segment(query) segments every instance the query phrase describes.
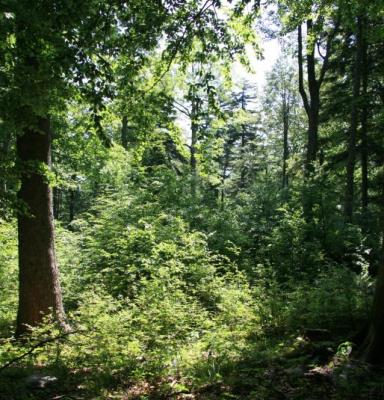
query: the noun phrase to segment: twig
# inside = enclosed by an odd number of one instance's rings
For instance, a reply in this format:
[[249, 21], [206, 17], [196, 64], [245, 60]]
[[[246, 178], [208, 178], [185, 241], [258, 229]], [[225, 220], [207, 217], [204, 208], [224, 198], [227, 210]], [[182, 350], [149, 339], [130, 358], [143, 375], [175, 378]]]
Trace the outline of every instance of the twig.
[[174, 60], [179, 52], [180, 48], [187, 36], [189, 29], [194, 23], [200, 19], [200, 18], [209, 7], [213, 5], [213, 3], [210, 3], [210, 0], [207, 0], [198, 12], [192, 19], [189, 23], [187, 23], [181, 36], [175, 43], [175, 46], [171, 54], [171, 56], [165, 69], [150, 87], [144, 92], [146, 93], [151, 92], [154, 88], [164, 77], [169, 71], [172, 65]]
[[49, 338], [47, 338], [33, 345], [29, 350], [17, 357], [11, 360], [2, 366], [0, 368], [0, 372], [9, 367], [13, 364], [31, 354], [38, 348], [42, 347], [49, 343], [56, 342], [54, 341], [62, 339], [72, 334], [79, 333], [84, 333], [89, 331], [84, 330], [82, 331], [73, 331], [65, 332], [57, 336]]

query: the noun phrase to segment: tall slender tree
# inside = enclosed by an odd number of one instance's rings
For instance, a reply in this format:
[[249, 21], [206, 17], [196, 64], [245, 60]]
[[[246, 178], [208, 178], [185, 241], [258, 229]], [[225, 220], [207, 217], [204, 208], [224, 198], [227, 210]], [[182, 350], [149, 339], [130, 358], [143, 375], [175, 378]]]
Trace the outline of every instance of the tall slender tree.
[[363, 20], [361, 15], [357, 17], [355, 39], [356, 37], [354, 62], [353, 73], [353, 90], [352, 94], [353, 96], [351, 104], [351, 116], [349, 133], [348, 148], [346, 179], [345, 200], [344, 212], [348, 221], [352, 221], [354, 200], [354, 178], [356, 158], [356, 151], [357, 133], [359, 124], [360, 108], [359, 106], [361, 86], [362, 65], [363, 57]]

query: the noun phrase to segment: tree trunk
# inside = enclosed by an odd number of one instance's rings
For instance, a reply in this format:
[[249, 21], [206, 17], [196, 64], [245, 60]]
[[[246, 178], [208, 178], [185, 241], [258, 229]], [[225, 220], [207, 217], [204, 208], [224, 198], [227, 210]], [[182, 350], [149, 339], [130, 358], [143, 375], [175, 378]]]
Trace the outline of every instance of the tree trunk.
[[348, 145], [347, 172], [346, 182], [344, 214], [348, 221], [352, 221], [354, 198], [354, 178], [356, 154], [356, 140], [359, 117], [359, 106], [358, 104], [360, 92], [361, 78], [362, 50], [362, 22], [360, 16], [357, 23], [356, 46], [355, 60], [354, 64], [353, 79], [353, 96], [351, 110], [351, 114], [350, 131]]
[[[69, 224], [73, 221], [75, 217], [76, 203], [76, 199], [77, 189], [76, 189], [72, 187], [71, 188], [69, 192], [69, 210], [68, 208], [69, 214], [68, 216]], [[73, 185], [76, 181], [76, 174], [72, 174], [71, 179]]]
[[126, 149], [128, 148], [128, 119], [125, 115], [122, 119], [121, 138], [121, 143], [125, 150]]
[[[375, 292], [372, 308], [370, 326], [368, 334], [362, 346], [361, 357], [363, 361], [377, 365], [384, 365], [384, 231], [382, 231], [381, 238], [381, 264], [377, 276]], [[380, 204], [381, 210], [381, 221], [384, 221], [384, 186], [383, 184], [381, 194], [381, 200]]]
[[[306, 154], [304, 176], [307, 181], [313, 174], [314, 168], [314, 164], [317, 154], [318, 130], [318, 118], [320, 106], [319, 93], [319, 84], [316, 79], [315, 68], [314, 43], [308, 48], [306, 57], [307, 63], [307, 81], [309, 97], [304, 84], [304, 65], [302, 29], [301, 25], [298, 26], [298, 55], [299, 77], [299, 90], [307, 116], [308, 121], [307, 136], [307, 150]], [[306, 222], [309, 223], [313, 220], [313, 201], [312, 194], [306, 189], [303, 190], [303, 211]], [[307, 20], [307, 35], [312, 31], [312, 21]]]
[[[316, 42], [313, 40], [307, 41], [306, 46], [307, 81], [308, 95], [305, 87], [304, 76], [304, 65], [303, 46], [302, 27], [299, 23], [298, 30], [298, 56], [299, 90], [308, 119], [307, 142], [307, 151], [305, 163], [305, 177], [307, 180], [313, 175], [314, 169], [314, 164], [317, 158], [318, 148], [318, 138], [320, 103], [320, 90], [326, 73], [329, 67], [329, 59], [331, 52], [331, 48], [334, 37], [338, 30], [339, 24], [339, 19], [335, 21], [333, 30], [328, 35], [326, 45], [325, 54], [320, 54], [322, 60], [322, 64], [317, 77], [316, 72], [316, 63], [315, 48]], [[305, 218], [308, 223], [312, 221], [314, 201], [311, 194], [304, 190], [303, 197], [303, 210]], [[313, 21], [309, 18], [307, 21], [307, 37], [310, 37], [315, 31]]]
[[[318, 133], [320, 102], [320, 84], [316, 79], [315, 56], [315, 43], [311, 44], [309, 48], [307, 42], [307, 72], [308, 88], [310, 96], [309, 112], [308, 119], [309, 117], [307, 149], [306, 171], [308, 175], [313, 172], [314, 165], [313, 164], [317, 158], [318, 142]], [[311, 33], [313, 29], [313, 24], [311, 20], [307, 20], [307, 32]]]
[[50, 122], [48, 118], [38, 118], [37, 128], [26, 128], [22, 135], [18, 137], [16, 146], [18, 159], [21, 169], [21, 185], [18, 195], [22, 208], [18, 215], [19, 267], [19, 303], [17, 319], [16, 335], [19, 336], [28, 332], [30, 326], [35, 326], [41, 323], [44, 317], [51, 313], [61, 326], [66, 327], [58, 270], [56, 262], [54, 243], [54, 231], [52, 199], [52, 191], [45, 174], [51, 163], [51, 143]]
[[367, 362], [373, 364], [384, 364], [384, 265], [382, 262], [378, 275], [372, 311], [370, 328], [364, 344], [363, 343], [362, 359]]
[[53, 211], [54, 219], [57, 220], [60, 218], [60, 213], [61, 203], [62, 193], [59, 187], [54, 187], [53, 192]]
[[[0, 157], [0, 161], [2, 162], [7, 159], [9, 151], [10, 151], [11, 143], [11, 134], [9, 130], [7, 130], [3, 135], [1, 144], [0, 149], [1, 152]], [[7, 193], [8, 189], [7, 184], [7, 180], [5, 176], [4, 177], [0, 177], [1, 186], [0, 187], [0, 193], [3, 192], [4, 194]]]
[[284, 98], [283, 109], [283, 162], [282, 181], [282, 185], [283, 189], [287, 187], [288, 185], [287, 163], [289, 156], [288, 134], [289, 128], [289, 108], [286, 103], [286, 101]]
[[239, 184], [240, 189], [244, 189], [245, 187], [246, 170], [245, 163], [245, 154], [246, 138], [245, 127], [243, 124], [242, 129], [241, 135], [240, 150], [240, 186]]
[[368, 139], [367, 130], [368, 110], [368, 106], [364, 105], [362, 112], [361, 129], [361, 169], [362, 179], [361, 183], [362, 199], [361, 198], [363, 212], [366, 213], [368, 206], [369, 201], [368, 194], [368, 187], [369, 183], [368, 178]]
[[199, 128], [197, 120], [199, 112], [198, 102], [193, 91], [193, 96], [191, 104], [191, 113], [190, 117], [191, 121], [191, 134], [190, 155], [190, 159], [191, 181], [191, 194], [194, 199], [196, 195], [197, 177], [197, 167], [196, 152], [196, 148], [198, 141], [198, 128]]
[[191, 184], [191, 193], [194, 198], [196, 194], [196, 190], [197, 168], [196, 152], [197, 136], [197, 125], [196, 123], [192, 121], [191, 128], [191, 135], [190, 156], [190, 164], [192, 181]]
[[[246, 128], [244, 124], [242, 124], [241, 127], [241, 132], [240, 153], [240, 188], [243, 189], [245, 188], [246, 168], [245, 163], [245, 157], [246, 135]], [[241, 98], [241, 109], [245, 112], [246, 112], [245, 99], [245, 88], [243, 87]]]
[[231, 150], [229, 143], [228, 143], [224, 145], [224, 152], [222, 170], [221, 182], [222, 180], [221, 189], [221, 203], [220, 201], [221, 206], [221, 210], [224, 210], [225, 206], [225, 185], [227, 177], [227, 172], [229, 167]]
[[[303, 101], [308, 120], [307, 141], [307, 150], [305, 168], [305, 173], [306, 177], [309, 177], [313, 171], [313, 164], [317, 157], [318, 143], [318, 121], [320, 106], [320, 88], [321, 82], [316, 79], [314, 43], [308, 48], [306, 57], [307, 63], [307, 82], [309, 94], [309, 98], [304, 85], [303, 47], [302, 30], [301, 25], [298, 28], [298, 50], [299, 78], [299, 91]], [[307, 30], [308, 34], [313, 30], [312, 21], [308, 19], [307, 24]]]
[[364, 34], [362, 39], [363, 43], [362, 68], [362, 98], [363, 102], [361, 118], [361, 169], [362, 179], [361, 183], [362, 199], [361, 197], [363, 213], [365, 214], [367, 210], [369, 201], [368, 196], [368, 184], [369, 186], [368, 177], [368, 115], [369, 103], [367, 91], [368, 91], [368, 51], [366, 38]]
[[317, 105], [311, 110], [309, 118], [308, 132], [307, 141], [307, 149], [306, 164], [305, 169], [307, 177], [308, 177], [313, 173], [314, 169], [314, 162], [316, 161], [318, 148], [318, 130], [319, 102], [317, 98], [313, 103]]

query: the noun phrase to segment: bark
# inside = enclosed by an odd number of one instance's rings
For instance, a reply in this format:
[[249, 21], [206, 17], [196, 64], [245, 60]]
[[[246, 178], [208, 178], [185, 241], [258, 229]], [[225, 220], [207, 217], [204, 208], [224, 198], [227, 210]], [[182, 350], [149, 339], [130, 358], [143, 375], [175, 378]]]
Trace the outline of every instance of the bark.
[[[316, 80], [315, 59], [315, 46], [312, 44], [310, 48], [307, 52], [307, 82], [310, 95], [310, 101], [308, 117], [308, 128], [307, 149], [306, 170], [308, 174], [313, 171], [313, 164], [317, 157], [318, 143], [318, 133], [320, 102], [320, 83]], [[307, 20], [307, 31], [311, 32], [313, 28], [312, 20]]]
[[[302, 29], [300, 25], [298, 28], [298, 49], [299, 77], [299, 91], [303, 101], [308, 120], [307, 139], [307, 149], [305, 169], [307, 178], [313, 170], [313, 164], [317, 157], [318, 143], [318, 122], [320, 106], [320, 88], [322, 81], [322, 79], [318, 81], [316, 77], [315, 60], [315, 47], [313, 44], [307, 51], [306, 59], [307, 63], [307, 82], [309, 97], [304, 86], [303, 46]], [[307, 20], [307, 31], [311, 32], [313, 28], [313, 24], [311, 20]]]
[[353, 216], [354, 196], [354, 177], [356, 158], [356, 140], [359, 121], [359, 106], [358, 102], [360, 93], [361, 81], [362, 53], [362, 22], [360, 16], [357, 23], [356, 42], [356, 47], [353, 77], [353, 96], [351, 108], [351, 115], [350, 130], [348, 144], [347, 172], [346, 177], [345, 202], [344, 212], [347, 220], [351, 221]]
[[18, 195], [22, 208], [18, 215], [19, 267], [19, 304], [17, 318], [16, 336], [19, 336], [28, 332], [28, 326], [35, 326], [41, 323], [45, 315], [52, 313], [54, 317], [62, 326], [66, 328], [58, 270], [55, 257], [53, 211], [52, 202], [52, 191], [43, 170], [50, 167], [51, 161], [51, 142], [50, 123], [48, 118], [38, 118], [37, 128], [26, 128], [21, 136], [17, 138], [16, 150], [21, 169], [21, 185]]
[[384, 266], [382, 262], [378, 275], [372, 311], [370, 329], [363, 346], [362, 359], [367, 362], [373, 364], [384, 364]]
[[[313, 171], [313, 164], [316, 159], [317, 147], [318, 125], [318, 115], [320, 103], [318, 98], [312, 98], [312, 96], [318, 96], [319, 91], [313, 85], [317, 85], [316, 78], [313, 74], [315, 73], [314, 66], [314, 48], [308, 52], [307, 57], [308, 87], [310, 87], [309, 92], [310, 97], [309, 98], [304, 83], [304, 64], [303, 47], [302, 28], [299, 24], [298, 31], [298, 55], [299, 77], [299, 90], [307, 116], [308, 121], [307, 136], [307, 148], [304, 173], [305, 179], [309, 179]], [[313, 200], [311, 194], [305, 190], [303, 194], [303, 210], [305, 219], [308, 224], [312, 221]], [[307, 22], [307, 29], [311, 29], [311, 22]]]
[[[381, 265], [378, 272], [374, 297], [371, 313], [370, 325], [369, 330], [362, 347], [361, 354], [362, 361], [377, 365], [384, 365], [384, 230], [381, 233]], [[382, 222], [384, 219], [384, 185], [382, 188], [380, 201], [381, 213], [380, 217]]]

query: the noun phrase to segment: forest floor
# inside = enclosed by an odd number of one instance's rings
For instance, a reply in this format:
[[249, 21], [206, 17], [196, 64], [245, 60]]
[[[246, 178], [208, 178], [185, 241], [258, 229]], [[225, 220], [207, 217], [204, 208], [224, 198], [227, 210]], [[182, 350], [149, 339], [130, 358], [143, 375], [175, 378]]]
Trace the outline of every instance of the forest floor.
[[[352, 347], [347, 341], [341, 345], [333, 338], [309, 340], [306, 336], [290, 337], [285, 342], [277, 341], [275, 348], [264, 353], [257, 351], [253, 352], [251, 346], [241, 359], [221, 364], [220, 369], [210, 382], [196, 382], [177, 376], [171, 376], [138, 382], [125, 381], [124, 376], [100, 377], [97, 387], [88, 382], [95, 382], [95, 371], [85, 369], [68, 371], [58, 366], [54, 370], [41, 367], [30, 368], [12, 367], [3, 370], [0, 376], [0, 400], [97, 400], [101, 399], [122, 400], [168, 399], [183, 400], [212, 400], [223, 399], [266, 400], [317, 400], [324, 399], [377, 400], [384, 399], [383, 369], [373, 369], [351, 358]], [[209, 362], [215, 362], [213, 354]], [[48, 382], [43, 381], [48, 375]]]

